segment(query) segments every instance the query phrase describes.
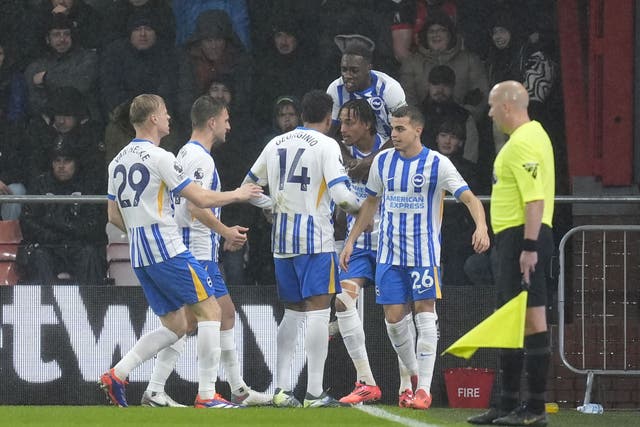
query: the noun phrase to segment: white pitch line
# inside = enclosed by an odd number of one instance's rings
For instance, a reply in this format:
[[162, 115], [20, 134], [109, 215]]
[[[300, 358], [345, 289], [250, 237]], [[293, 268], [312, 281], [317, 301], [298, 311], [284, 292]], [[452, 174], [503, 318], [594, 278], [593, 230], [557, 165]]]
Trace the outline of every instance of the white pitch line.
[[426, 423], [413, 419], [402, 417], [375, 406], [357, 405], [356, 404], [355, 408], [373, 416], [384, 419], [401, 424], [406, 426], [413, 427], [439, 427], [436, 425]]

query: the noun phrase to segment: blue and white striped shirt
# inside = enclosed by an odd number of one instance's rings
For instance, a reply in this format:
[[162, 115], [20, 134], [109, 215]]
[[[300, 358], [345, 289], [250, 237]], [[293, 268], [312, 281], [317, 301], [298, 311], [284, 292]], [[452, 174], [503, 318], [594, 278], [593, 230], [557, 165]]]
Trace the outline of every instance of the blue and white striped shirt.
[[[220, 236], [208, 227], [192, 216], [188, 208], [188, 201], [177, 194], [174, 198], [175, 218], [178, 225], [181, 229], [184, 243], [198, 261], [218, 261], [219, 240]], [[208, 150], [197, 141], [192, 140], [186, 143], [179, 152], [177, 158], [183, 167], [185, 175], [204, 188], [216, 191], [221, 191], [221, 185], [218, 173], [215, 167], [215, 163]], [[220, 218], [221, 207], [210, 208], [216, 217]]]
[[[374, 218], [373, 230], [369, 232], [365, 231], [360, 235], [354, 244], [354, 248], [376, 251], [378, 246], [379, 224], [380, 216], [378, 211]], [[383, 144], [383, 138], [378, 134], [376, 134], [374, 144], [370, 153], [363, 153], [354, 145], [347, 147], [349, 152], [354, 159], [362, 159], [370, 156], [377, 152]], [[351, 180], [351, 191], [357, 196], [359, 200], [363, 200], [367, 198], [366, 184], [362, 182], [358, 182]], [[347, 213], [346, 217], [347, 221], [347, 237], [355, 222], [357, 217]]]
[[366, 191], [370, 195], [382, 198], [379, 243], [377, 255], [377, 262], [401, 266], [440, 266], [440, 232], [442, 217], [444, 192], [448, 191], [457, 198], [469, 187], [448, 158], [434, 151], [424, 148], [416, 157], [404, 158], [393, 148], [378, 153], [374, 159], [368, 179]]
[[178, 193], [192, 181], [184, 176], [182, 167], [172, 153], [166, 151], [147, 140], [134, 139], [118, 153], [109, 165], [108, 198], [118, 204], [128, 234], [131, 262], [134, 267], [151, 265], [165, 261], [187, 250], [174, 218], [171, 197], [172, 193]]
[[344, 86], [342, 77], [335, 80], [328, 87], [327, 92], [333, 99], [332, 119], [334, 123], [338, 123], [340, 107], [349, 100], [354, 99], [366, 99], [372, 108], [376, 117], [376, 128], [378, 133], [387, 138], [391, 136], [390, 114], [398, 108], [406, 104], [406, 99], [404, 91], [399, 82], [388, 75], [379, 71], [371, 70], [371, 85], [367, 88], [361, 91], [348, 92]]
[[262, 186], [269, 185], [269, 192], [274, 204], [273, 210], [274, 216], [272, 228], [272, 247], [275, 257], [285, 257], [304, 254], [335, 252], [335, 244], [333, 232], [331, 200], [328, 189], [336, 184], [344, 182], [349, 183], [341, 158], [340, 149], [336, 141], [315, 130], [299, 127], [292, 131], [276, 137], [267, 144], [246, 177]]

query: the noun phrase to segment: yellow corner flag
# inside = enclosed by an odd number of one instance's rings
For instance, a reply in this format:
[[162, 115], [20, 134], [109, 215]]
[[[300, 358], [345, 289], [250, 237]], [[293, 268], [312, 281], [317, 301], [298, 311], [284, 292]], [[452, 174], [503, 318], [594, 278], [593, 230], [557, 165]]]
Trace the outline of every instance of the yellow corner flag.
[[449, 353], [455, 356], [468, 359], [476, 352], [478, 348], [523, 348], [524, 338], [525, 319], [527, 302], [527, 291], [523, 291], [518, 295], [505, 304], [460, 338], [441, 354]]

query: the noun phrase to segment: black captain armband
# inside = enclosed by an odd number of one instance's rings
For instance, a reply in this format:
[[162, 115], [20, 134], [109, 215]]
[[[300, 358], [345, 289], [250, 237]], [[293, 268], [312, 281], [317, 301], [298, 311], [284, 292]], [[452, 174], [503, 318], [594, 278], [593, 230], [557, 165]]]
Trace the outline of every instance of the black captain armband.
[[529, 239], [525, 238], [523, 242], [522, 249], [524, 251], [533, 252], [537, 252], [538, 247], [538, 243], [537, 240]]

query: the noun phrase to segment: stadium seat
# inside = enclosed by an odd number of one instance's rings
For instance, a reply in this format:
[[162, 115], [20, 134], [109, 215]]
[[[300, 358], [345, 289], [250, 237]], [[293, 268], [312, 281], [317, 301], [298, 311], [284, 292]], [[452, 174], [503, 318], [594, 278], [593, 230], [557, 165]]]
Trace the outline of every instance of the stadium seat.
[[17, 272], [17, 268], [15, 262], [9, 261], [0, 261], [0, 286], [10, 285], [14, 285], [19, 281], [19, 276]]
[[0, 222], [0, 286], [5, 285], [14, 285], [18, 282], [19, 278], [15, 261], [19, 245], [22, 240], [22, 234], [18, 220], [5, 220]]
[[18, 220], [2, 220], [0, 223], [0, 244], [17, 244], [21, 243], [22, 239], [22, 235], [19, 222]]
[[108, 223], [105, 230], [108, 237], [107, 254], [107, 260], [108, 266], [107, 273], [107, 277], [113, 280], [114, 284], [118, 286], [137, 286], [139, 283], [131, 266], [129, 252], [128, 238], [126, 234], [110, 223]]

